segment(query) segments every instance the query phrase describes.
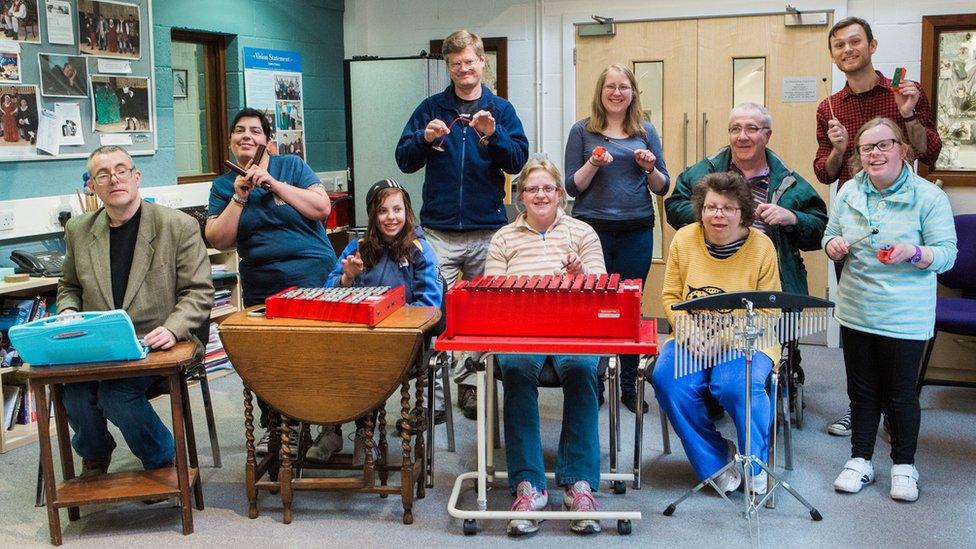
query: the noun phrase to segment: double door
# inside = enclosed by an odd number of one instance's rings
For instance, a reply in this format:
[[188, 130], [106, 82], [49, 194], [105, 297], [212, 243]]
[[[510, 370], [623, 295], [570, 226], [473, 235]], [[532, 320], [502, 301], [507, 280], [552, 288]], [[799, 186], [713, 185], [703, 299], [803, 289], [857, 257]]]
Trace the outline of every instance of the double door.
[[[617, 23], [615, 36], [576, 38], [576, 119], [588, 116], [595, 83], [603, 69], [611, 63], [625, 64], [635, 72], [641, 93], [642, 108], [660, 133], [667, 167], [674, 181], [684, 168], [730, 144], [727, 131], [728, 113], [735, 104], [750, 100], [762, 104], [772, 113], [773, 129], [769, 145], [790, 167], [808, 180], [827, 202], [829, 187], [817, 183], [811, 167], [817, 146], [815, 135], [817, 103], [828, 93], [831, 66], [826, 47], [827, 25], [786, 27], [784, 15], [770, 15]], [[660, 297], [668, 248], [675, 231], [664, 221], [663, 198], [657, 200], [654, 259], [644, 292], [644, 315], [664, 318]], [[826, 297], [828, 263], [822, 251], [803, 253], [811, 295]], [[795, 88], [786, 89], [803, 77], [798, 95]], [[809, 95], [815, 85], [815, 98]]]

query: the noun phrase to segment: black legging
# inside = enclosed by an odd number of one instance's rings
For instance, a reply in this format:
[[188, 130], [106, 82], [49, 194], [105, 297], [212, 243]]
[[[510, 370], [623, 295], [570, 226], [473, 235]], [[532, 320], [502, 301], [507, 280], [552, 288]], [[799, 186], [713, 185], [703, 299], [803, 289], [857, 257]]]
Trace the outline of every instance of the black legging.
[[852, 456], [870, 460], [873, 454], [879, 422], [883, 411], [889, 420], [891, 440], [891, 457], [894, 464], [914, 464], [920, 421], [920, 407], [916, 388], [918, 369], [926, 341], [895, 338], [873, 334], [841, 326], [849, 398], [851, 402], [852, 424]]

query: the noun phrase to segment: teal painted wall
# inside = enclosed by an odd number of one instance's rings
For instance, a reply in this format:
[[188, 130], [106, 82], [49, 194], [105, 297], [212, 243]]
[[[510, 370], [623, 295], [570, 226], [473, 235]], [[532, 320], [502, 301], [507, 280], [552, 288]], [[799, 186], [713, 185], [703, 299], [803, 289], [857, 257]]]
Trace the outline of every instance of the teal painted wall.
[[[155, 67], [154, 79], [158, 148], [155, 155], [137, 157], [136, 161], [143, 173], [143, 186], [173, 185], [176, 181], [170, 53], [172, 27], [227, 35], [228, 107], [230, 117], [244, 105], [243, 73], [240, 58], [245, 46], [297, 51], [302, 55], [306, 142], [306, 154], [314, 171], [339, 170], [346, 167], [343, 79], [343, 20], [344, 0], [206, 0], [154, 0], [152, 8]], [[80, 185], [86, 162], [81, 159], [0, 163], [0, 200], [70, 194]]]

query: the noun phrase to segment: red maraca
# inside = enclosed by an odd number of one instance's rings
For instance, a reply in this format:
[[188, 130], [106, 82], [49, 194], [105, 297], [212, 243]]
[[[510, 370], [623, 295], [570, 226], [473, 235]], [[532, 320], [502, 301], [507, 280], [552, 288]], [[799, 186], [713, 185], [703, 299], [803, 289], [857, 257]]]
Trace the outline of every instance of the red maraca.
[[604, 147], [600, 146], [597, 146], [593, 151], [593, 156], [603, 156], [607, 151]]
[[890, 259], [890, 257], [895, 248], [892, 247], [887, 247], [877, 250], [877, 256], [880, 262], [887, 263]]

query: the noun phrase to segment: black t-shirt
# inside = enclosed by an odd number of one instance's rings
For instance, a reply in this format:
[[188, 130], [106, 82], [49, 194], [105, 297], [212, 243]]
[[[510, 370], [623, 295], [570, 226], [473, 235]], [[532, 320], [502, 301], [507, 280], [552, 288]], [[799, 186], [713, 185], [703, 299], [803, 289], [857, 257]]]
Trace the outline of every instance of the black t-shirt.
[[480, 99], [470, 100], [470, 101], [462, 99], [455, 94], [455, 98], [459, 114], [463, 115], [472, 116], [478, 111], [478, 103]]
[[113, 304], [115, 309], [122, 309], [132, 263], [141, 217], [141, 206], [132, 218], [119, 227], [110, 227], [110, 258]]

